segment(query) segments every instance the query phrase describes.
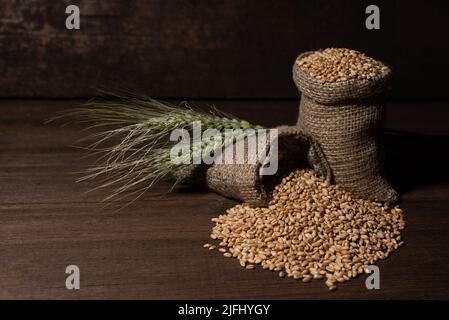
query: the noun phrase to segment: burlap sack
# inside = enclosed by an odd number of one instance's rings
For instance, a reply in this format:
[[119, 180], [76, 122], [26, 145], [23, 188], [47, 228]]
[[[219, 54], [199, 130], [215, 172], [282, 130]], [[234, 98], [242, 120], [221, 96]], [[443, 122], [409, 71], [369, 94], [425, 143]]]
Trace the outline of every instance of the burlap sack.
[[[278, 171], [273, 175], [261, 175], [261, 169], [264, 165], [265, 161], [257, 161], [253, 164], [249, 163], [248, 158], [245, 158], [246, 163], [242, 164], [220, 164], [220, 158], [224, 155], [218, 155], [214, 164], [210, 165], [188, 165], [176, 171], [174, 175], [178, 182], [196, 186], [205, 187], [226, 197], [243, 201], [247, 204], [254, 207], [262, 207], [267, 206], [271, 190], [283, 177], [294, 169], [308, 166], [313, 168], [318, 175], [325, 178], [329, 181], [331, 177], [330, 169], [324, 156], [319, 146], [314, 139], [304, 134], [297, 127], [278, 127]], [[245, 138], [235, 143], [244, 143], [246, 148]], [[267, 148], [270, 148], [270, 139], [267, 139]]]
[[[391, 74], [389, 73], [371, 80], [350, 80], [345, 82], [327, 83], [323, 84], [316, 80], [300, 69], [296, 61], [293, 68], [293, 79], [301, 94], [298, 123], [299, 128], [317, 140], [323, 151], [332, 170], [334, 181], [345, 189], [362, 198], [378, 201], [391, 203], [397, 200], [397, 194], [389, 185], [384, 177], [382, 132], [384, 116], [384, 93]], [[306, 52], [297, 57], [297, 61], [313, 52]]]

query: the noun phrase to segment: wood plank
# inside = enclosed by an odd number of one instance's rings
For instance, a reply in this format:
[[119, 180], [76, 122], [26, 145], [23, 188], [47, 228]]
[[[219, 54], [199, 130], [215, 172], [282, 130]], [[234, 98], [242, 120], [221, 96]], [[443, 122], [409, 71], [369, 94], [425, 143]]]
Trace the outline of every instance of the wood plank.
[[[304, 2], [292, 0], [274, 3], [270, 1], [151, 1], [93, 0], [72, 2], [79, 4], [81, 12], [81, 30], [65, 30], [65, 2], [7, 0], [0, 3], [0, 89], [0, 97], [84, 97], [92, 95], [95, 87], [123, 87], [143, 91], [155, 97], [240, 98], [294, 98], [298, 95], [291, 79], [291, 69], [296, 56], [303, 51], [330, 46], [346, 46], [361, 50], [394, 66], [395, 61], [403, 59], [394, 56], [393, 45], [395, 6], [393, 1], [377, 1], [382, 8], [382, 30], [369, 31], [364, 27], [365, 9], [370, 1], [312, 1]], [[413, 80], [402, 76], [402, 81], [395, 84], [399, 91]], [[434, 96], [442, 92], [429, 90], [426, 94]], [[426, 88], [428, 81], [419, 81]], [[420, 95], [422, 91], [407, 92]], [[446, 7], [441, 7], [441, 15]], [[447, 30], [442, 28], [443, 36]]]
[[[90, 161], [81, 158], [82, 152], [69, 146], [81, 134], [77, 125], [61, 127], [56, 122], [45, 126], [44, 121], [62, 109], [74, 105], [78, 101], [26, 101], [2, 100], [0, 105], [0, 298], [79, 299], [83, 298], [108, 299], [277, 298], [290, 299], [323, 298], [336, 299], [449, 298], [449, 232], [448, 200], [449, 186], [447, 172], [441, 167], [449, 159], [441, 153], [441, 162], [424, 161], [422, 156], [413, 161], [409, 158], [390, 163], [390, 170], [396, 171], [395, 182], [401, 182], [404, 189], [402, 205], [405, 211], [408, 226], [404, 233], [406, 245], [380, 264], [381, 278], [381, 290], [366, 290], [363, 276], [342, 285], [336, 292], [329, 292], [322, 282], [316, 281], [306, 284], [289, 279], [280, 279], [275, 274], [259, 269], [252, 271], [242, 269], [234, 259], [225, 259], [216, 252], [210, 252], [201, 247], [208, 239], [212, 224], [211, 219], [236, 203], [206, 191], [182, 187], [162, 198], [158, 197], [168, 186], [160, 185], [126, 208], [116, 211], [119, 206], [104, 208], [101, 202], [106, 192], [85, 193], [91, 186], [86, 183], [75, 183], [73, 172], [82, 170]], [[414, 102], [410, 103], [391, 103], [388, 110], [390, 127], [396, 129], [414, 129], [418, 132], [425, 132], [431, 127], [439, 136], [430, 146], [438, 149], [448, 143], [446, 122], [429, 116], [448, 117], [447, 103]], [[201, 105], [214, 104], [226, 111], [232, 112], [246, 119], [270, 125], [295, 122], [297, 101], [202, 101]], [[71, 291], [65, 289], [65, 267], [70, 264], [79, 265], [81, 272], [81, 290]], [[422, 141], [414, 137], [407, 139], [401, 136], [402, 141], [391, 140], [388, 152], [396, 157], [406, 149], [416, 148], [418, 153]], [[407, 106], [407, 126], [401, 119]], [[398, 170], [406, 162], [409, 170]], [[421, 179], [426, 173], [429, 179]]]

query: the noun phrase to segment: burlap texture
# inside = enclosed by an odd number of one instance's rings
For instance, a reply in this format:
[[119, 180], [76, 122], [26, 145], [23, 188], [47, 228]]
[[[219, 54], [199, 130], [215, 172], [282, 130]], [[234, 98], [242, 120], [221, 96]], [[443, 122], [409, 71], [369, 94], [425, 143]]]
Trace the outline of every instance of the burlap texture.
[[[205, 187], [226, 197], [243, 201], [247, 204], [254, 207], [262, 207], [267, 206], [271, 190], [280, 180], [285, 175], [297, 168], [308, 166], [312, 167], [318, 174], [329, 181], [331, 178], [331, 172], [323, 153], [321, 149], [314, 139], [304, 134], [296, 127], [278, 127], [278, 171], [273, 175], [261, 175], [260, 170], [263, 165], [262, 161], [257, 161], [253, 164], [249, 163], [248, 158], [244, 158], [247, 163], [241, 164], [220, 164], [220, 154], [216, 159], [216, 163], [209, 165], [202, 164], [185, 166], [176, 171], [174, 175], [178, 182], [196, 186]], [[244, 143], [246, 148], [245, 138], [235, 143]], [[267, 139], [267, 148], [270, 147], [269, 139]]]
[[[352, 80], [344, 82], [322, 84], [301, 70], [295, 61], [293, 69], [293, 79], [301, 94], [301, 100], [299, 110], [298, 127], [305, 133], [315, 138], [320, 145], [331, 168], [334, 180], [338, 185], [360, 197], [371, 200], [390, 203], [397, 200], [397, 194], [389, 185], [384, 177], [382, 132], [384, 117], [384, 93], [391, 73], [383, 74], [372, 80]], [[298, 56], [297, 61], [311, 53], [311, 51]]]

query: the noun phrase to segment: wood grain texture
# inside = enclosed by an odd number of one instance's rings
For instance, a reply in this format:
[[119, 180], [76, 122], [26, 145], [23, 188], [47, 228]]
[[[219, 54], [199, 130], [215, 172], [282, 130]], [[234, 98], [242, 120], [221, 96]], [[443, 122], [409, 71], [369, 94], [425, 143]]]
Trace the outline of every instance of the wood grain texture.
[[[391, 65], [395, 73], [392, 96], [398, 98], [449, 98], [445, 85], [449, 66], [446, 54], [448, 48], [449, 26], [446, 19], [449, 3], [441, 1], [416, 5], [409, 1], [376, 1], [381, 10], [381, 30], [370, 31], [365, 28], [365, 9], [369, 1], [334, 0], [298, 1], [246, 1], [230, 0], [194, 1], [92, 0], [64, 1], [36, 0], [3, 0], [0, 4], [0, 97], [84, 97], [93, 95], [94, 87], [124, 87], [142, 91], [155, 97], [240, 98], [297, 98], [297, 92], [291, 79], [292, 64], [298, 54], [304, 51], [329, 46], [351, 47], [362, 51]], [[79, 4], [81, 12], [81, 30], [65, 30], [65, 7], [69, 4]]]
[[[415, 131], [419, 136], [396, 135], [387, 139], [389, 171], [395, 185], [401, 189], [408, 228], [404, 232], [406, 245], [380, 264], [381, 290], [366, 290], [363, 276], [344, 284], [335, 292], [329, 292], [320, 280], [305, 284], [289, 279], [279, 279], [276, 274], [260, 269], [249, 271], [241, 268], [236, 260], [224, 258], [216, 252], [208, 252], [202, 246], [209, 238], [213, 218], [236, 203], [212, 193], [182, 187], [162, 198], [158, 197], [168, 186], [159, 186], [128, 207], [118, 212], [114, 207], [102, 209], [103, 192], [84, 194], [92, 185], [74, 182], [78, 172], [91, 162], [81, 158], [83, 152], [69, 145], [83, 134], [77, 125], [61, 127], [57, 124], [44, 125], [44, 120], [54, 116], [59, 110], [73, 105], [75, 101], [22, 101], [2, 100], [0, 107], [0, 298], [63, 299], [198, 299], [258, 298], [289, 299], [328, 298], [332, 299], [449, 298], [449, 188], [448, 157], [444, 152], [449, 146], [447, 122], [449, 114], [448, 103], [393, 103], [388, 108], [388, 127]], [[246, 119], [265, 125], [290, 124], [296, 121], [297, 101], [206, 101]], [[65, 267], [70, 264], [79, 265], [81, 272], [81, 291], [65, 290]], [[421, 133], [438, 134], [431, 139]]]

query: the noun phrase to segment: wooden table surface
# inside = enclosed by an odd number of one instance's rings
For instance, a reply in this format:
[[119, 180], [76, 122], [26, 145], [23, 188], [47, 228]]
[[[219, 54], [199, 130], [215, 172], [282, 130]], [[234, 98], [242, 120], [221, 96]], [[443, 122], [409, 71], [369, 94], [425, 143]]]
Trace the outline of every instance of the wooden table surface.
[[[162, 184], [129, 206], [119, 211], [111, 207], [103, 208], [104, 192], [85, 193], [93, 186], [88, 183], [75, 183], [78, 173], [91, 161], [82, 157], [83, 152], [70, 146], [81, 135], [81, 127], [74, 125], [62, 127], [57, 123], [44, 124], [44, 120], [77, 103], [72, 100], [1, 100], [0, 108], [0, 298], [63, 299], [224, 299], [240, 298], [261, 299], [290, 299], [329, 298], [334, 299], [449, 298], [449, 180], [447, 151], [449, 147], [449, 103], [443, 101], [389, 102], [387, 124], [389, 128], [409, 131], [414, 133], [386, 136], [388, 169], [394, 185], [400, 190], [408, 226], [404, 233], [406, 244], [386, 260], [379, 263], [381, 278], [381, 290], [366, 290], [365, 275], [343, 284], [334, 292], [329, 292], [322, 281], [304, 283], [289, 279], [281, 279], [274, 273], [260, 269], [249, 271], [241, 268], [236, 259], [226, 259], [216, 252], [209, 252], [201, 246], [208, 241], [212, 223], [210, 219], [222, 213], [236, 202], [206, 191], [181, 188], [163, 197], [157, 197], [168, 188]], [[296, 101], [201, 101], [202, 106], [214, 102], [219, 108], [263, 125], [293, 124], [296, 117]], [[81, 273], [81, 289], [68, 291], [65, 287], [65, 267], [72, 264], [77, 265]]]

